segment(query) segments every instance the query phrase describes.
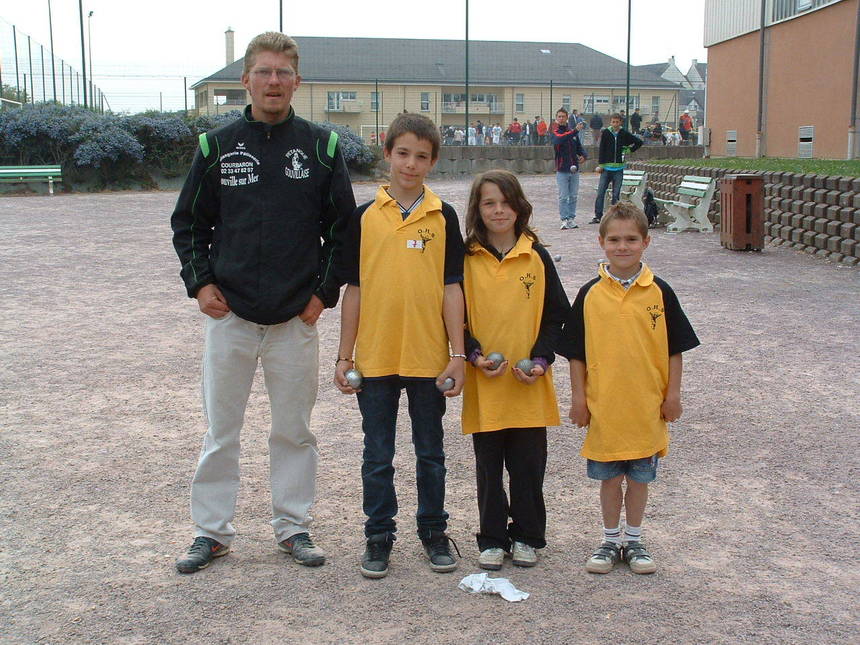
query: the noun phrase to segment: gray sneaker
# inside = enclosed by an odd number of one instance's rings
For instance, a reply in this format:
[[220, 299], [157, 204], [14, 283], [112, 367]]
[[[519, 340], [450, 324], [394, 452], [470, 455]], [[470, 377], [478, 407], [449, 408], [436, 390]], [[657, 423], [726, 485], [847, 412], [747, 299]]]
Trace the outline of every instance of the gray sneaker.
[[505, 552], [502, 548], [492, 547], [481, 551], [478, 561], [479, 567], [483, 569], [496, 571], [501, 569], [504, 561]]
[[526, 567], [532, 567], [536, 565], [538, 559], [536, 551], [533, 547], [525, 543], [517, 541], [514, 541], [512, 551], [512, 562], [515, 566]]
[[326, 557], [325, 553], [320, 547], [316, 546], [307, 532], [303, 532], [294, 535], [278, 543], [278, 548], [283, 552], [292, 555], [295, 562], [305, 566], [319, 566], [324, 564]]

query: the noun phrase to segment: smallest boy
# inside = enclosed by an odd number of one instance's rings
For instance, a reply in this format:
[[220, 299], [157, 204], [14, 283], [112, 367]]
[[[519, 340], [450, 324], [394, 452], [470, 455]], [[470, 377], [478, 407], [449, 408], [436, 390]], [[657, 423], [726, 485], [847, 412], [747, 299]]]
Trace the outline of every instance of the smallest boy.
[[[666, 422], [676, 421], [683, 413], [680, 399], [682, 353], [701, 344], [669, 284], [654, 275], [641, 259], [650, 242], [646, 214], [627, 201], [611, 206], [599, 228], [599, 241], [607, 260], [599, 265], [599, 276], [582, 286], [572, 307], [560, 352], [570, 360], [572, 399], [570, 417], [576, 427], [588, 427], [581, 455], [587, 458], [587, 477], [601, 481], [600, 500], [603, 523], [603, 542], [586, 563], [586, 571], [607, 574], [622, 557], [636, 574], [654, 573], [657, 566], [641, 540], [641, 526], [648, 495], [648, 484], [655, 480], [658, 460], [668, 453], [669, 436]], [[619, 520], [624, 505], [626, 525], [622, 533]], [[626, 493], [621, 485], [626, 479]]]
[[[390, 124], [383, 155], [390, 164], [390, 184], [379, 187], [375, 199], [357, 208], [348, 223], [342, 254], [342, 281], [348, 284], [342, 303], [340, 342], [334, 380], [337, 387], [345, 394], [357, 393], [364, 437], [362, 476], [366, 545], [360, 572], [369, 579], [387, 576], [391, 550], [395, 539], [397, 504], [394, 481], [395, 430], [401, 390], [406, 389], [415, 455], [418, 504], [416, 519], [418, 532], [433, 572], [449, 572], [457, 568], [446, 533], [448, 514], [444, 508], [446, 474], [442, 421], [446, 398], [460, 394], [465, 376], [463, 271], [465, 250], [456, 212], [423, 184], [426, 176], [436, 164], [440, 145], [439, 130], [428, 117], [405, 112]], [[364, 375], [359, 389], [352, 389], [344, 375], [353, 365]], [[443, 393], [439, 387], [450, 377], [454, 386]]]

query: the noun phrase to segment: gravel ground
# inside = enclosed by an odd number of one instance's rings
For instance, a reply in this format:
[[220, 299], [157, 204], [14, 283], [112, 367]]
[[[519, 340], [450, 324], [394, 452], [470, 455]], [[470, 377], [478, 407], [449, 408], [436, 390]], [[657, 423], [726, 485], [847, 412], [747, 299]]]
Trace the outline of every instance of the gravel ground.
[[[439, 575], [428, 570], [413, 530], [414, 472], [403, 406], [397, 460], [402, 523], [388, 579], [362, 579], [356, 564], [363, 549], [360, 475], [361, 434], [356, 403], [330, 385], [337, 342], [337, 311], [321, 318], [321, 389], [313, 418], [321, 453], [314, 531], [330, 560], [319, 570], [300, 567], [277, 552], [270, 533], [266, 438], [269, 406], [259, 377], [249, 404], [242, 451], [243, 476], [236, 521], [239, 532], [232, 554], [192, 577], [175, 573], [173, 559], [190, 543], [189, 486], [204, 429], [199, 398], [202, 317], [181, 286], [167, 222], [177, 193], [159, 192], [0, 198], [0, 291], [4, 305], [0, 318], [0, 517], [4, 537], [0, 555], [0, 641], [7, 643], [500, 643], [586, 643], [617, 641], [691, 643], [857, 643], [859, 574], [850, 557], [858, 526], [858, 357], [860, 273], [779, 246], [758, 254], [721, 250], [717, 234], [655, 232], [646, 260], [673, 286], [704, 344], [685, 358], [684, 416], [673, 428], [672, 453], [662, 464], [648, 509], [644, 531], [660, 570], [653, 576], [635, 576], [623, 565], [605, 577], [586, 574], [582, 564], [601, 536], [597, 492], [578, 453], [583, 435], [568, 423], [550, 431], [547, 481], [548, 546], [532, 571], [505, 566], [501, 574], [532, 596], [517, 604], [456, 589], [461, 576], [477, 571], [477, 517], [471, 444], [459, 431], [459, 399], [451, 403], [446, 417], [450, 530], [464, 555], [458, 573]], [[600, 255], [594, 226], [559, 232], [554, 177], [523, 177], [541, 236], [551, 247], [570, 298], [593, 275]], [[448, 179], [433, 186], [462, 213], [469, 181]], [[583, 175], [579, 222], [589, 220], [596, 176]], [[562, 361], [555, 377], [564, 414], [570, 405], [567, 368]], [[358, 200], [371, 198], [375, 186], [357, 184]]]

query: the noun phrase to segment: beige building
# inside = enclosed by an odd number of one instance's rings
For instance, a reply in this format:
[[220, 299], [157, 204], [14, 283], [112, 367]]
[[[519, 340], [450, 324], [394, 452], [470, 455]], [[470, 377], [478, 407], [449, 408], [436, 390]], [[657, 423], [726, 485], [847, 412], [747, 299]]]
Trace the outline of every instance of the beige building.
[[713, 156], [772, 157], [856, 158], [858, 153], [854, 130], [857, 106], [857, 45], [860, 32], [858, 0], [707, 0], [705, 14], [705, 44], [708, 48], [707, 109], [711, 152]]
[[[426, 114], [441, 126], [466, 126], [465, 49], [464, 41], [298, 37], [302, 84], [292, 100], [298, 114], [312, 121], [328, 121], [350, 127], [370, 142], [403, 110]], [[579, 44], [476, 41], [469, 43], [469, 121], [506, 126], [516, 118], [522, 122], [541, 115], [548, 123], [560, 105], [590, 115], [596, 111], [604, 115], [625, 109], [625, 63]], [[193, 85], [196, 113], [215, 114], [243, 107], [250, 100], [240, 82], [243, 60], [232, 60], [230, 41], [233, 32], [227, 31], [227, 66]], [[645, 120], [672, 118], [670, 111], [678, 106], [680, 86], [648, 70], [632, 66], [629, 112], [638, 106]]]

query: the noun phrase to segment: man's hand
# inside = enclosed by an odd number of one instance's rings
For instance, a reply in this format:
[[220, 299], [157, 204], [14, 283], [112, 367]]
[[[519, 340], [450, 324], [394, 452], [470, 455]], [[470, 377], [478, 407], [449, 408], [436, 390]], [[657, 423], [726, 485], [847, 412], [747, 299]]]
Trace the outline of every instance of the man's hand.
[[339, 360], [336, 364], [336, 368], [334, 378], [334, 383], [341, 392], [345, 394], [355, 394], [361, 390], [359, 389], [355, 389], [350, 386], [345, 376], [346, 372], [354, 367], [354, 363], [352, 361], [344, 360]]
[[324, 304], [318, 296], [312, 295], [309, 301], [302, 312], [298, 316], [306, 326], [314, 326], [316, 323], [324, 308]]
[[447, 391], [443, 392], [443, 396], [451, 398], [459, 395], [462, 391], [465, 379], [465, 361], [459, 357], [452, 358], [445, 369], [436, 379], [436, 384], [440, 385], [449, 377], [453, 379], [455, 383], [453, 388]]
[[673, 422], [679, 419], [682, 414], [682, 406], [680, 401], [680, 397], [670, 395], [666, 397], [661, 406], [661, 414], [664, 420], [668, 422]]
[[205, 314], [215, 319], [221, 319], [230, 312], [226, 299], [216, 285], [212, 284], [207, 284], [197, 291], [196, 297], [200, 311]]
[[481, 370], [489, 379], [501, 375], [506, 371], [509, 361], [506, 360], [499, 364], [499, 365], [496, 369], [492, 369], [494, 362], [489, 360], [485, 356], [481, 355], [477, 357], [474, 363], [475, 367]]
[[590, 414], [584, 393], [579, 393], [581, 394], [572, 396], [572, 401], [569, 416], [575, 427], [579, 428], [583, 428], [589, 425], [590, 421]]
[[512, 368], [512, 371], [516, 379], [525, 384], [530, 385], [537, 381], [538, 378], [544, 374], [544, 370], [541, 365], [535, 364], [528, 375], [517, 367]]

